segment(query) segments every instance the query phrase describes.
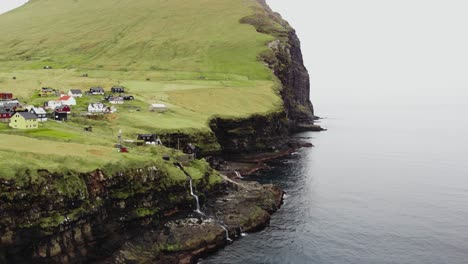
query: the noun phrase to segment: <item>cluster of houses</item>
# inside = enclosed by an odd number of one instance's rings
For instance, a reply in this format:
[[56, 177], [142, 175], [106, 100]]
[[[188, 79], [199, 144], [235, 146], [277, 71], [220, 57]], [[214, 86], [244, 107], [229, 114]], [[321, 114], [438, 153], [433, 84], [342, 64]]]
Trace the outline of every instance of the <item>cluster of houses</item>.
[[[0, 122], [9, 123], [10, 127], [18, 129], [35, 129], [39, 127], [39, 122], [47, 122], [48, 116], [54, 120], [61, 121], [67, 121], [72, 110], [71, 107], [77, 105], [77, 99], [83, 97], [83, 92], [78, 89], [70, 89], [68, 94], [61, 93], [54, 89], [47, 87], [43, 87], [39, 92], [39, 97], [45, 97], [58, 96], [58, 99], [45, 102], [43, 107], [39, 107], [23, 105], [18, 99], [14, 98], [14, 93], [0, 92]], [[87, 112], [88, 115], [105, 114], [113, 113], [117, 111], [115, 107], [106, 105], [100, 102], [88, 103]], [[132, 100], [135, 98], [130, 95], [109, 96], [104, 99], [111, 104], [121, 104], [125, 100]], [[87, 95], [104, 95], [104, 89], [100, 87], [91, 87]], [[111, 93], [123, 93], [125, 88], [116, 86], [111, 89]]]
[[[72, 111], [72, 107], [77, 105], [77, 100], [85, 95], [105, 95], [105, 90], [101, 87], [92, 87], [84, 93], [79, 89], [70, 89], [67, 94], [58, 91], [49, 87], [44, 87], [39, 90], [38, 97], [50, 97], [54, 96], [59, 98], [45, 102], [42, 107], [28, 106], [22, 104], [14, 97], [13, 93], [4, 93], [0, 92], [0, 122], [9, 123], [9, 127], [20, 129], [33, 129], [38, 128], [40, 122], [48, 121], [48, 117], [54, 120], [61, 121], [67, 121]], [[113, 86], [110, 90], [111, 94], [104, 97], [104, 102], [108, 102], [111, 105], [117, 105], [122, 104], [126, 101], [134, 100], [134, 96], [125, 94], [125, 88], [121, 86]], [[88, 104], [86, 115], [91, 116], [114, 113], [118, 110], [113, 106], [109, 106], [101, 102], [93, 102]], [[167, 106], [163, 104], [151, 104], [149, 110], [155, 112], [163, 112], [167, 111]]]
[[[43, 107], [37, 107], [30, 105], [23, 105], [19, 100], [14, 98], [12, 93], [0, 93], [0, 122], [9, 123], [9, 126], [16, 129], [35, 129], [39, 127], [39, 122], [46, 122], [48, 119], [48, 114]], [[56, 120], [62, 121], [67, 120], [68, 116], [71, 112], [70, 106], [65, 105], [61, 105], [54, 108], [52, 112], [49, 116]]]

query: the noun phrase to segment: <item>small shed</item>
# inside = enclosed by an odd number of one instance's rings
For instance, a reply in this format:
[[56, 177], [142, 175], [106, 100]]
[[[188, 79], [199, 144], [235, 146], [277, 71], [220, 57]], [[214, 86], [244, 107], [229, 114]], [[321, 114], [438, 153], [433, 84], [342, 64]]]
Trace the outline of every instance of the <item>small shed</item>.
[[111, 88], [111, 92], [114, 93], [123, 93], [125, 92], [125, 88], [122, 86], [114, 86]]
[[124, 103], [124, 99], [122, 97], [118, 96], [114, 97], [112, 96], [108, 98], [109, 103], [114, 104], [122, 104]]
[[191, 143], [189, 143], [183, 148], [183, 152], [186, 154], [193, 155], [195, 159], [196, 158], [200, 151], [200, 148]]
[[146, 142], [145, 143], [145, 144], [154, 145], [162, 145], [162, 143], [159, 137], [155, 134], [139, 134], [137, 140]]
[[90, 94], [95, 95], [104, 95], [104, 89], [101, 87], [91, 87], [89, 91]]
[[158, 113], [166, 112], [168, 109], [166, 105], [164, 104], [151, 104], [149, 108], [150, 111], [153, 112], [160, 112]]
[[70, 89], [68, 95], [73, 97], [76, 98], [81, 98], [83, 95], [82, 91], [79, 89]]
[[57, 95], [57, 91], [54, 89], [48, 87], [44, 87], [40, 90], [39, 95], [39, 96], [44, 97]]

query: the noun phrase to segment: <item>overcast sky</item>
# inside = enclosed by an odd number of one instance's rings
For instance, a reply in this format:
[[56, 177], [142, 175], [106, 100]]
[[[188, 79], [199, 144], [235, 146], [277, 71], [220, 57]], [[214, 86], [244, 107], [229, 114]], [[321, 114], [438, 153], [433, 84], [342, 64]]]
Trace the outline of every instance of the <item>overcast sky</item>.
[[282, 14], [298, 32], [302, 43], [305, 62], [311, 74], [312, 94], [323, 98], [315, 99], [318, 103], [328, 97], [340, 95], [354, 96], [361, 93], [370, 96], [416, 96], [423, 95], [444, 96], [448, 95], [460, 101], [468, 99], [468, 37], [466, 33], [468, 28], [468, 0], [394, 0], [390, 1], [376, 0], [309, 0], [267, 0], [272, 8]]
[[0, 0], [0, 14], [8, 11], [19, 6], [20, 6], [28, 1], [29, 0]]
[[[442, 89], [462, 95], [468, 85], [468, 35], [466, 34], [468, 26], [468, 2], [464, 0], [394, 0], [390, 1], [376, 0], [267, 0], [271, 7], [282, 14], [297, 30], [303, 45], [303, 50], [306, 64], [311, 74], [313, 92], [354, 93], [358, 88], [371, 94], [400, 93], [404, 88], [406, 94], [416, 94], [422, 91], [428, 93]], [[26, 2], [26, 0], [0, 0], [0, 12], [16, 7]]]

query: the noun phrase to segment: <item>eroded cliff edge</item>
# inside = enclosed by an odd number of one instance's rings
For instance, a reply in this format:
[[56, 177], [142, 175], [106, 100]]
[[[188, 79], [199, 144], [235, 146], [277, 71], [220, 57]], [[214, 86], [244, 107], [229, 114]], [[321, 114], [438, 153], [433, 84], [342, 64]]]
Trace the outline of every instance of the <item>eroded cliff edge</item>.
[[234, 119], [218, 117], [211, 120], [210, 126], [222, 148], [223, 154], [233, 154], [259, 152], [270, 152], [287, 148], [287, 139], [290, 134], [301, 131], [321, 131], [323, 128], [313, 123], [317, 118], [314, 113], [314, 108], [310, 98], [310, 77], [303, 60], [300, 41], [294, 29], [277, 13], [273, 12], [264, 0], [257, 0], [260, 4], [261, 8], [254, 8], [255, 14], [241, 19], [239, 23], [250, 24], [259, 32], [273, 36], [274, 40], [268, 43], [268, 50], [259, 55], [259, 60], [264, 62], [272, 71], [279, 84], [278, 90], [283, 100], [283, 108], [279, 111], [264, 115], [255, 115], [249, 118], [239, 119]]
[[[51, 173], [44, 170], [42, 180], [23, 184], [0, 180], [0, 263], [76, 263], [94, 261], [100, 263], [118, 263], [154, 261], [165, 263], [189, 263], [200, 256], [227, 244], [225, 232], [211, 220], [193, 214], [195, 200], [191, 197], [188, 182], [184, 179], [173, 179], [174, 172], [157, 166], [143, 166], [135, 169], [128, 168], [108, 176], [99, 170], [93, 172], [72, 175]], [[243, 119], [215, 118], [209, 123], [214, 136], [199, 136], [200, 144], [213, 144], [217, 141], [225, 154], [273, 152], [288, 148], [288, 136], [295, 131], [321, 129], [314, 125], [314, 109], [309, 97], [310, 90], [309, 75], [303, 63], [299, 40], [293, 28], [269, 8], [264, 0], [258, 0], [262, 8], [255, 8], [255, 14], [239, 21], [251, 25], [259, 32], [273, 36], [274, 40], [268, 43], [269, 50], [258, 56], [272, 71], [278, 80], [278, 90], [284, 102], [283, 110], [265, 115], [257, 115]], [[221, 180], [212, 169], [206, 167], [196, 170], [202, 175], [193, 183], [208, 214], [226, 225], [231, 236], [236, 236], [245, 231], [253, 231], [264, 226], [281, 204], [282, 191], [275, 187]], [[187, 137], [187, 142], [199, 139]], [[215, 212], [222, 212], [218, 217]]]

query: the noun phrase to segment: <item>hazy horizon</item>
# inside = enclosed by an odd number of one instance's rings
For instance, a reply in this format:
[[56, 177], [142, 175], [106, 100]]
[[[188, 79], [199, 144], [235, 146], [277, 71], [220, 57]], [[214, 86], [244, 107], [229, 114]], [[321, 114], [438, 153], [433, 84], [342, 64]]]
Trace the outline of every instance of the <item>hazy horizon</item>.
[[0, 3], [0, 14], [4, 13], [20, 6], [29, 1], [27, 0], [7, 0], [9, 1], [4, 1]]
[[365, 89], [369, 96], [378, 98], [408, 96], [424, 96], [439, 95], [439, 90], [444, 89], [446, 95], [459, 102], [467, 98], [466, 89], [468, 85], [468, 37], [463, 33], [468, 25], [468, 18], [465, 14], [468, 3], [458, 0], [441, 1], [403, 0], [386, 2], [366, 0], [349, 1], [341, 0], [329, 1], [267, 0], [271, 7], [282, 15], [297, 31], [303, 47], [305, 63], [311, 75], [312, 99], [320, 111], [321, 97], [342, 95], [353, 96], [354, 89]]

